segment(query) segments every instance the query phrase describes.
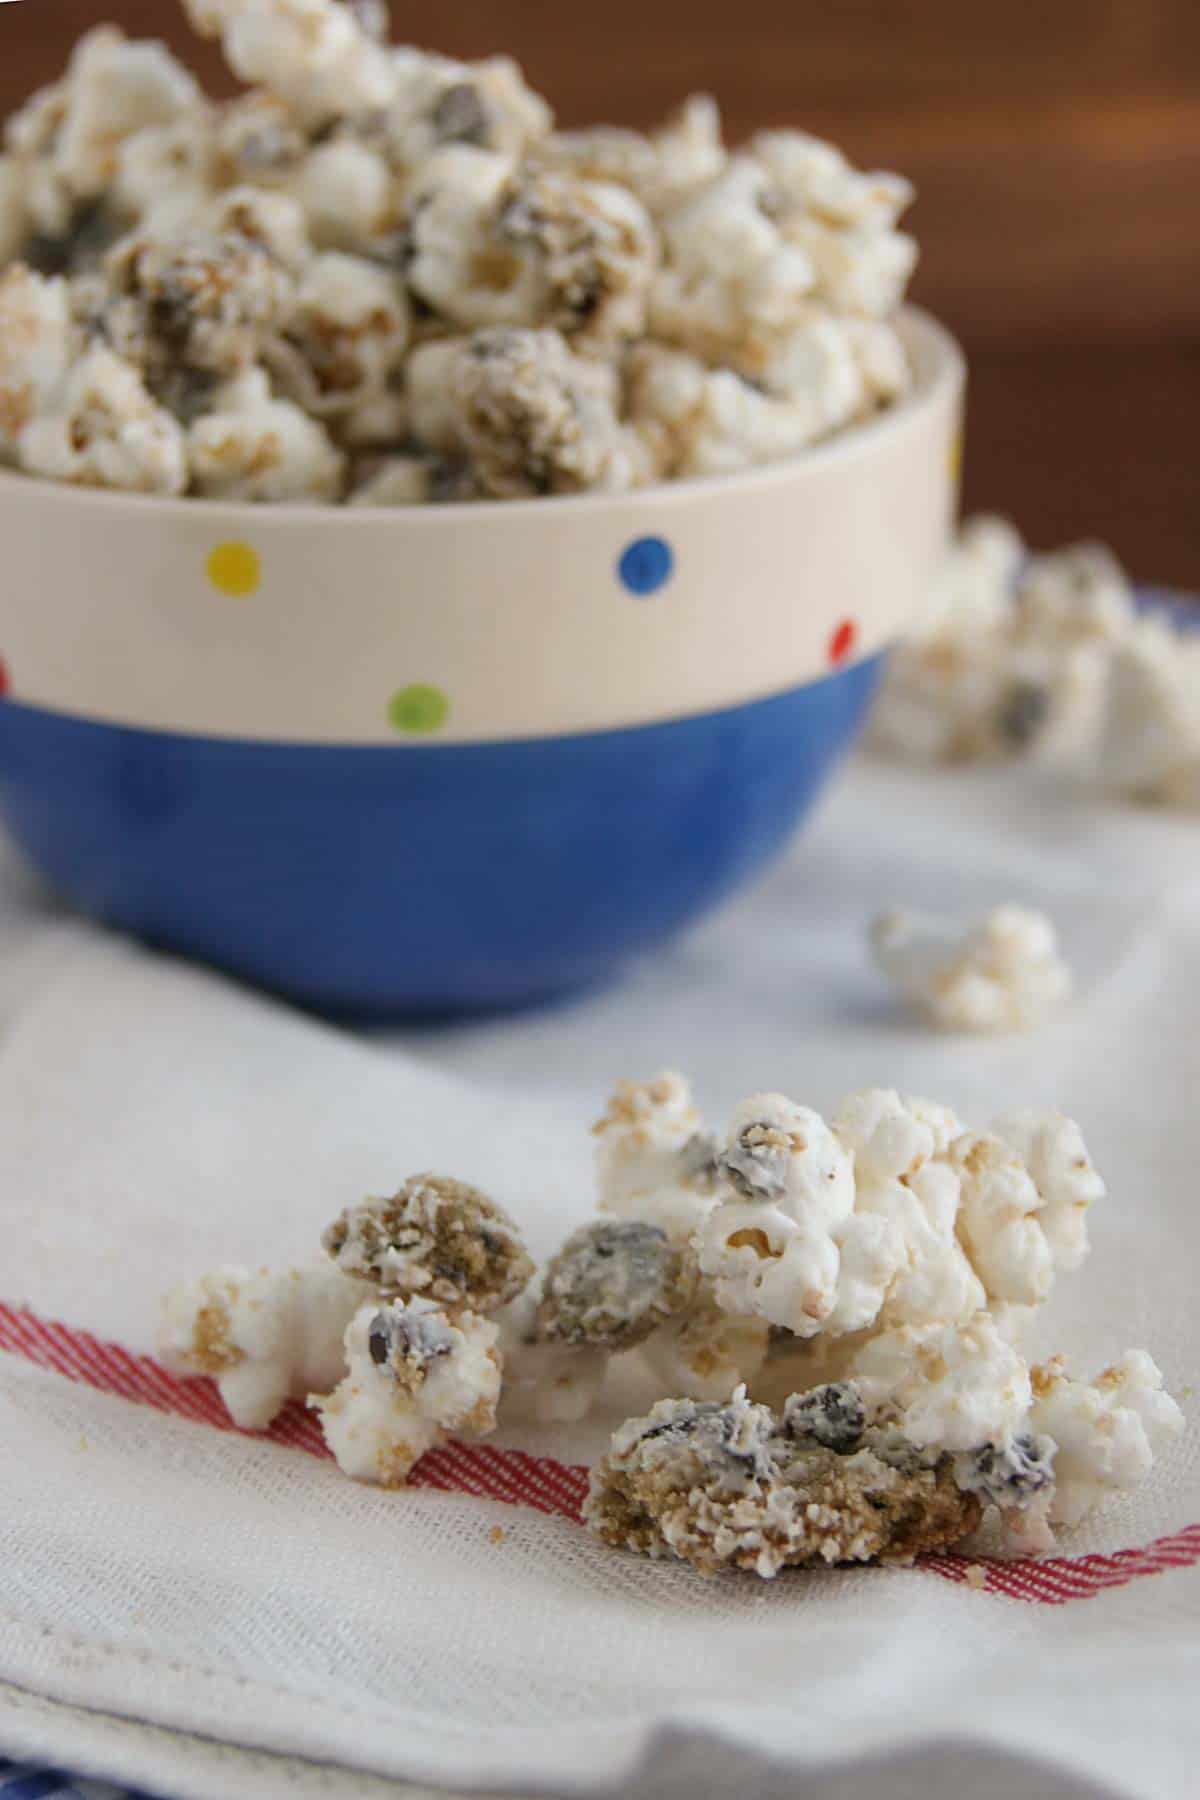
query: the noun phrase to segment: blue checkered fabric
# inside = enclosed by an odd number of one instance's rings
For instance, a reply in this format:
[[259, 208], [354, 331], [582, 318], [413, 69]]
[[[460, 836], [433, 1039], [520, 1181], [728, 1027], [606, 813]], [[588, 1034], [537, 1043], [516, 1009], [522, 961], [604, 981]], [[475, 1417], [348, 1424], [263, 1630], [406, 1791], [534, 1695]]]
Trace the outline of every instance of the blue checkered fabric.
[[64, 1772], [36, 1765], [15, 1763], [0, 1756], [0, 1800], [149, 1800], [146, 1796], [102, 1782], [72, 1776]]

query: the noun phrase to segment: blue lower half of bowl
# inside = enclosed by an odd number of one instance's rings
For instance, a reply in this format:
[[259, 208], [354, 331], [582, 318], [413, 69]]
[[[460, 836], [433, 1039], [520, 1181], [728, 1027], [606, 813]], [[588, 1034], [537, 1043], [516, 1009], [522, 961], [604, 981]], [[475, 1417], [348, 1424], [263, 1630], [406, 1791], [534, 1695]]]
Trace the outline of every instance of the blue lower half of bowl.
[[10, 702], [0, 703], [0, 808], [11, 832], [40, 871], [78, 908], [156, 944], [209, 962], [324, 1013], [359, 1016], [444, 1015], [531, 1004], [607, 978], [627, 958], [653, 949], [733, 891], [781, 849], [855, 734], [878, 682], [881, 656], [771, 698], [684, 720], [600, 733], [485, 744], [342, 747], [211, 739], [95, 723]]

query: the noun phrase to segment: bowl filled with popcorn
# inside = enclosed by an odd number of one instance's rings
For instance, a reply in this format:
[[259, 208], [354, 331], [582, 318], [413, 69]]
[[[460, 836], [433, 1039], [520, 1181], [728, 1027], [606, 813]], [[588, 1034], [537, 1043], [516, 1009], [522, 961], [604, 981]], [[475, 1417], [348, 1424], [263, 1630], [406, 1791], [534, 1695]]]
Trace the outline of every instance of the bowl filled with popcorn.
[[385, 43], [373, 13], [331, 0], [190, 0], [192, 23], [217, 38], [246, 92], [215, 104], [164, 48], [101, 26], [78, 43], [63, 76], [10, 119], [0, 169], [0, 515], [7, 563], [0, 622], [0, 798], [10, 830], [52, 882], [84, 910], [326, 1010], [436, 1012], [524, 1003], [599, 980], [733, 891], [783, 845], [861, 723], [890, 643], [915, 612], [941, 556], [953, 507], [963, 362], [941, 327], [901, 303], [916, 249], [896, 223], [912, 194], [901, 177], [857, 172], [833, 147], [785, 130], [727, 149], [713, 102], [694, 97], [656, 133], [555, 130], [549, 109], [503, 57], [468, 65]]

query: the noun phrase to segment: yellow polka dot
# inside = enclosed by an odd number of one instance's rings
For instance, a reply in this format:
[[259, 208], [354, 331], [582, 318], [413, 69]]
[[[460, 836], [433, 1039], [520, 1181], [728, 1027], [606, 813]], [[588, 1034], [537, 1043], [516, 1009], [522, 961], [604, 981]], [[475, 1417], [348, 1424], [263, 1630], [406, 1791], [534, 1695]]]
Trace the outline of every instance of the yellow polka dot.
[[951, 481], [956, 484], [960, 481], [964, 451], [964, 429], [960, 423], [956, 428], [950, 440], [947, 451], [947, 465]]
[[207, 559], [206, 569], [209, 580], [221, 592], [232, 597], [244, 597], [254, 593], [260, 585], [261, 565], [258, 553], [247, 543], [240, 541], [227, 541], [214, 546]]

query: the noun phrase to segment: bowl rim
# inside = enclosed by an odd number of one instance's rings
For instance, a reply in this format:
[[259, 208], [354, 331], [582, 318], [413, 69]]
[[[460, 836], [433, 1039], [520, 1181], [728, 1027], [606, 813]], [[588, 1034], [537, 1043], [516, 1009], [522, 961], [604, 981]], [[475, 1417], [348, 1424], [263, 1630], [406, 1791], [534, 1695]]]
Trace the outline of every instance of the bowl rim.
[[710, 499], [722, 491], [769, 490], [849, 463], [898, 433], [939, 404], [948, 390], [961, 387], [966, 376], [966, 357], [954, 336], [932, 315], [918, 306], [905, 306], [895, 321], [907, 348], [915, 350], [926, 367], [918, 367], [913, 387], [900, 399], [865, 420], [791, 456], [741, 470], [664, 481], [629, 490], [543, 496], [491, 502], [457, 502], [404, 506], [357, 507], [309, 502], [254, 502], [128, 492], [56, 481], [0, 466], [0, 502], [22, 494], [71, 506], [95, 507], [114, 512], [123, 506], [156, 518], [225, 519], [244, 527], [324, 525], [340, 530], [361, 529], [364, 519], [393, 530], [453, 530], [491, 520], [521, 521], [536, 517], [602, 513], [606, 509], [626, 512]]

